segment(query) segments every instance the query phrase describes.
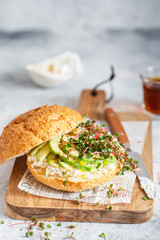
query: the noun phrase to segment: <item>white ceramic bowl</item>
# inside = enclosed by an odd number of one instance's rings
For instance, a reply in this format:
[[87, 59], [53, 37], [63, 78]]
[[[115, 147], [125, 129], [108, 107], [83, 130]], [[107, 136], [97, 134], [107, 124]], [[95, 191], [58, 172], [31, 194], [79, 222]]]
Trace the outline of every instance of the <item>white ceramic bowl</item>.
[[82, 63], [79, 57], [76, 53], [66, 52], [64, 53], [59, 55], [54, 57], [55, 58], [50, 59], [34, 64], [30, 64], [26, 66], [26, 69], [31, 79], [37, 84], [42, 87], [52, 87], [60, 84], [66, 81], [73, 76], [74, 73], [82, 73], [83, 71]]

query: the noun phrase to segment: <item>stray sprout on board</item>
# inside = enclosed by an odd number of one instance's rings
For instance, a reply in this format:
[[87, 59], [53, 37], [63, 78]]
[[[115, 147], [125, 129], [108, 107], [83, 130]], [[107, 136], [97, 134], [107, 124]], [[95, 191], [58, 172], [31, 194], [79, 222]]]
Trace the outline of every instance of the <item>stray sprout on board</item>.
[[143, 200], [147, 200], [149, 199], [145, 196], [143, 196], [142, 198]]

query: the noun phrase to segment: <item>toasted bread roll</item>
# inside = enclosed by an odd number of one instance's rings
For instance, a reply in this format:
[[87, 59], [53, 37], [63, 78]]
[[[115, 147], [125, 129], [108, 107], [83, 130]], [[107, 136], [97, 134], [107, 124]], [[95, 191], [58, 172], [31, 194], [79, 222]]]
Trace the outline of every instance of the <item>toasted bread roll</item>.
[[19, 116], [10, 122], [4, 129], [0, 137], [0, 165], [9, 159], [10, 159], [24, 154], [37, 145], [41, 144], [41, 143], [60, 135], [67, 133], [74, 129], [77, 125], [83, 121], [82, 116], [78, 112], [67, 107], [60, 106], [56, 105], [48, 106], [50, 105], [46, 105], [29, 111]]

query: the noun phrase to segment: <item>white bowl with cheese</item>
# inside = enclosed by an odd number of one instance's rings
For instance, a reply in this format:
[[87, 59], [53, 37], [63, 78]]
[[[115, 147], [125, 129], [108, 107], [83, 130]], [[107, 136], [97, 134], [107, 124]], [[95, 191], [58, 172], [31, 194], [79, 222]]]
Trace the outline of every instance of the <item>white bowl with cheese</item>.
[[50, 59], [45, 60], [41, 62], [39, 62], [35, 64], [30, 64], [26, 66], [26, 69], [31, 79], [37, 84], [42, 87], [52, 87], [61, 84], [69, 79], [76, 73], [80, 74], [83, 73], [83, 68], [82, 63], [80, 57], [75, 53], [69, 52], [65, 52], [61, 54]]

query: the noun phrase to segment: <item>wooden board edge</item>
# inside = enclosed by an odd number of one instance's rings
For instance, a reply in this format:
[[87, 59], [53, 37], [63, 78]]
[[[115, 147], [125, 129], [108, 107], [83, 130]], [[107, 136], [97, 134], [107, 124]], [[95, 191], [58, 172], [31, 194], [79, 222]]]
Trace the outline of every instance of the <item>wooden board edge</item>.
[[[7, 216], [14, 219], [29, 220], [30, 220], [33, 215], [37, 215], [39, 220], [54, 221], [71, 221], [80, 222], [111, 223], [129, 223], [131, 224], [142, 223], [146, 222], [152, 218], [153, 214], [153, 206], [152, 206], [146, 211], [137, 213], [136, 211], [119, 211], [113, 210], [109, 211], [107, 208], [105, 212], [104, 209], [98, 210], [94, 210], [94, 217], [93, 215], [93, 211], [89, 210], [77, 209], [78, 213], [79, 214], [74, 214], [74, 209], [66, 209], [63, 211], [64, 209], [50, 208], [46, 209], [46, 210], [39, 214], [40, 213], [36, 211], [36, 207], [32, 212], [30, 208], [25, 209], [26, 215], [24, 212], [22, 215], [23, 208], [16, 207], [16, 208], [6, 203], [5, 208]], [[28, 217], [27, 218], [28, 212], [27, 214], [28, 211], [34, 213]], [[82, 218], [83, 216], [83, 221], [81, 220]], [[119, 218], [117, 217], [120, 216]]]

